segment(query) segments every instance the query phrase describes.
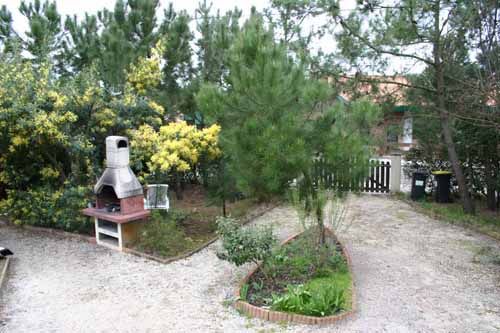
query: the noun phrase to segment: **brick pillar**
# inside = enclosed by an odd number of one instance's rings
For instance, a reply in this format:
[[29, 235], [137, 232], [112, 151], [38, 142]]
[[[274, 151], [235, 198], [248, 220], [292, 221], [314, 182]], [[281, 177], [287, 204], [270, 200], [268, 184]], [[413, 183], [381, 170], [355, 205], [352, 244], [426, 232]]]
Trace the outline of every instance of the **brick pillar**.
[[390, 156], [391, 163], [390, 180], [390, 191], [391, 193], [400, 192], [401, 178], [401, 155], [399, 154], [394, 154]]

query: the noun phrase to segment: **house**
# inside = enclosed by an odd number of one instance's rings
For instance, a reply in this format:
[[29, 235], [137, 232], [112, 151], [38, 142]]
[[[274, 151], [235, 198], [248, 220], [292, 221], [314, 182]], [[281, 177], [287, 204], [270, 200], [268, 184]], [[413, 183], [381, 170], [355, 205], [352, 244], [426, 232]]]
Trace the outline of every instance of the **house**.
[[[413, 136], [413, 115], [418, 109], [408, 104], [405, 94], [405, 86], [409, 85], [409, 81], [405, 78], [400, 76], [393, 77], [375, 76], [366, 77], [362, 79], [346, 76], [334, 84], [345, 87], [339, 92], [339, 96], [347, 101], [357, 97], [367, 96], [374, 102], [378, 104], [382, 107], [384, 115], [384, 119], [373, 131], [377, 139], [378, 153], [382, 155], [394, 153], [404, 153], [417, 145], [417, 141]], [[355, 91], [356, 96], [353, 96], [352, 91]]]

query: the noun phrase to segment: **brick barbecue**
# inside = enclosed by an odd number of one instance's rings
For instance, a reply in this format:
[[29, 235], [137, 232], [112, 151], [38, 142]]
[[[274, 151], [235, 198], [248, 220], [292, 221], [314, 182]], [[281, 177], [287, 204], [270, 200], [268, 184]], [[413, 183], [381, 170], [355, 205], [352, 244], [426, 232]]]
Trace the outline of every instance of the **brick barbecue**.
[[83, 214], [95, 218], [96, 243], [121, 251], [127, 244], [134, 241], [140, 228], [150, 214], [149, 210], [144, 209], [144, 195], [142, 186], [137, 179], [129, 165], [129, 142], [126, 137], [118, 136], [108, 136], [106, 140], [106, 168], [94, 188], [96, 199], [95, 207], [83, 209]]

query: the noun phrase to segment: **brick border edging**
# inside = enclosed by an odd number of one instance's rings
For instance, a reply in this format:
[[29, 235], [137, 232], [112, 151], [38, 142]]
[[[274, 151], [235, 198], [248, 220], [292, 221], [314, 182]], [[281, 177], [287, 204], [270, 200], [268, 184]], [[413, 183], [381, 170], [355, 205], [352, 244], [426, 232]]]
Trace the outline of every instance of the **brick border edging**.
[[7, 257], [3, 260], [6, 260], [6, 262], [3, 269], [0, 273], [0, 292], [1, 294], [2, 287], [6, 278], [7, 274], [7, 270], [9, 266], [10, 259], [11, 258]]
[[[193, 255], [199, 252], [213, 243], [219, 239], [219, 236], [215, 236], [215, 237], [207, 241], [198, 247], [183, 254], [177, 256], [166, 258], [159, 257], [154, 255], [145, 253], [131, 248], [124, 247], [123, 252], [131, 254], [140, 257], [158, 262], [164, 264], [172, 263], [172, 262], [184, 259]], [[273, 209], [279, 206], [279, 203], [273, 203], [261, 211], [253, 215], [246, 216], [241, 224], [242, 226], [247, 224], [253, 220], [262, 216]]]
[[[330, 229], [326, 228], [326, 231], [328, 235], [336, 240], [340, 245], [343, 255], [346, 259], [349, 272], [351, 276], [351, 310], [340, 313], [340, 314], [323, 317], [317, 317], [277, 311], [276, 311], [255, 306], [245, 301], [240, 300], [240, 291], [243, 285], [248, 282], [251, 276], [259, 269], [261, 265], [259, 265], [251, 270], [239, 284], [235, 294], [237, 301], [232, 305], [238, 310], [251, 317], [276, 322], [286, 322], [298, 324], [319, 325], [327, 325], [335, 323], [339, 321], [344, 320], [353, 316], [357, 310], [356, 301], [356, 295], [354, 277], [352, 269], [352, 262], [349, 254], [346, 248], [338, 239]], [[303, 231], [289, 237], [280, 244], [283, 245], [293, 240], [305, 232]]]

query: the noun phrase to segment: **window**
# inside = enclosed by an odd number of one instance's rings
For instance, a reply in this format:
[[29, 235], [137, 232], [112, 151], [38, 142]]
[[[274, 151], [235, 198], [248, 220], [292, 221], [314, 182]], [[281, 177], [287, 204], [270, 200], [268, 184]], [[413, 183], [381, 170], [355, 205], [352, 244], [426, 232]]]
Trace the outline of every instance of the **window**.
[[413, 140], [412, 135], [412, 118], [410, 117], [406, 117], [408, 118], [404, 118], [403, 125], [403, 135], [402, 142], [406, 144], [411, 144]]

